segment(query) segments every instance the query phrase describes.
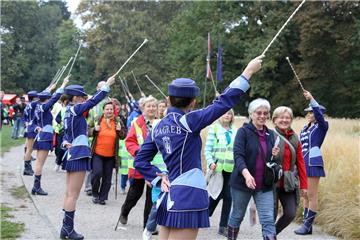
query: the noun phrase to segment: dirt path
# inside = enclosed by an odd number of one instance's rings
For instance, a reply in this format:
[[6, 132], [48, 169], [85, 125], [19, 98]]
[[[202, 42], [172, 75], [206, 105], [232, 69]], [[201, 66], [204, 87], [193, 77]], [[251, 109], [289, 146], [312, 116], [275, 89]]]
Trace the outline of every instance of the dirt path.
[[[19, 191], [25, 185], [28, 194], [31, 190], [33, 182], [33, 177], [26, 176], [22, 176], [21, 172], [23, 167], [22, 158], [23, 146], [12, 148], [10, 152], [4, 154], [0, 161], [2, 181], [1, 196], [1, 203], [6, 203], [7, 205], [18, 210], [11, 213], [15, 216], [14, 221], [23, 222], [26, 229], [21, 238], [22, 239], [58, 239], [63, 215], [62, 210], [62, 204], [65, 185], [65, 172], [53, 172], [54, 162], [54, 157], [52, 153], [49, 157], [44, 167], [42, 182], [43, 189], [50, 194], [47, 196], [34, 196], [27, 194], [23, 197], [14, 197], [11, 193], [14, 189]], [[77, 231], [81, 233], [88, 239], [141, 239], [144, 199], [141, 199], [136, 207], [130, 212], [128, 224], [124, 226], [121, 224], [117, 231], [114, 230], [121, 206], [125, 199], [125, 195], [118, 195], [117, 201], [114, 198], [114, 186], [112, 188], [106, 205], [94, 205], [91, 201], [91, 197], [86, 196], [82, 191], [78, 201], [75, 222], [75, 227]], [[320, 228], [315, 227], [311, 236], [297, 236], [292, 231], [299, 226], [293, 223], [278, 236], [278, 239], [337, 239], [321, 232]], [[211, 220], [211, 228], [200, 230], [198, 239], [226, 239], [217, 234], [217, 225], [220, 218], [220, 214], [221, 206], [218, 206]], [[239, 239], [260, 239], [261, 235], [260, 224], [250, 227], [249, 220], [249, 216], [245, 216], [239, 235]]]

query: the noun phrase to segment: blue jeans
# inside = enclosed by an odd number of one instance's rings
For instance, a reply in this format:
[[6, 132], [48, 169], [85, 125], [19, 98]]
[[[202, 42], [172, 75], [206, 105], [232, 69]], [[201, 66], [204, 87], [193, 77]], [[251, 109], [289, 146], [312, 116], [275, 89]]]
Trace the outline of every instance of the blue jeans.
[[121, 174], [120, 183], [121, 189], [125, 189], [127, 184], [126, 184], [128, 179], [128, 175], [126, 174], [127, 175]]
[[23, 127], [23, 123], [21, 119], [22, 118], [16, 118], [16, 120], [14, 120], [14, 124], [12, 130], [12, 135], [11, 137], [15, 139], [17, 139], [19, 137], [19, 133], [21, 132]]
[[153, 203], [148, 219], [146, 225], [146, 229], [150, 232], [154, 232], [156, 229], [157, 224], [156, 221], [157, 211], [156, 207], [156, 203], [157, 202]]
[[239, 228], [242, 221], [246, 212], [247, 206], [251, 197], [253, 196], [256, 204], [256, 208], [258, 213], [259, 219], [262, 226], [262, 232], [263, 236], [276, 236], [275, 224], [274, 219], [274, 196], [272, 191], [268, 191], [264, 192], [260, 190], [260, 191], [249, 192], [247, 191], [242, 191], [231, 187], [231, 192], [233, 203], [228, 225], [233, 228]]

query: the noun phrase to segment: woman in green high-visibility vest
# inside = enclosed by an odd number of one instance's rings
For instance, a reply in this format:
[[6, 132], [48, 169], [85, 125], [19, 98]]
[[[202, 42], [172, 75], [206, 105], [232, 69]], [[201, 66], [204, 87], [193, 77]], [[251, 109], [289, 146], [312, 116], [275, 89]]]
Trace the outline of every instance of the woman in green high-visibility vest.
[[209, 200], [209, 216], [212, 216], [213, 213], [220, 200], [223, 199], [223, 202], [218, 233], [220, 235], [227, 236], [227, 225], [231, 207], [231, 196], [229, 182], [234, 165], [233, 154], [233, 146], [236, 133], [236, 129], [233, 123], [234, 121], [234, 111], [231, 109], [226, 113], [217, 121], [211, 126], [209, 128], [205, 147], [204, 151], [207, 164], [210, 170], [222, 173], [223, 179], [224, 180], [222, 186], [217, 186], [222, 188], [221, 193], [214, 200], [210, 195]]

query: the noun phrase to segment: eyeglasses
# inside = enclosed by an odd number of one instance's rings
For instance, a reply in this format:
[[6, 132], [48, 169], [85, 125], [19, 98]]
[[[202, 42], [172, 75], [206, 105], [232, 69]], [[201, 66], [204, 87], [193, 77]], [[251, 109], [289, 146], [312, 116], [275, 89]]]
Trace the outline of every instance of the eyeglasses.
[[268, 116], [269, 114], [269, 112], [267, 111], [261, 112], [263, 111], [255, 111], [254, 113], [259, 116], [263, 115], [264, 116]]

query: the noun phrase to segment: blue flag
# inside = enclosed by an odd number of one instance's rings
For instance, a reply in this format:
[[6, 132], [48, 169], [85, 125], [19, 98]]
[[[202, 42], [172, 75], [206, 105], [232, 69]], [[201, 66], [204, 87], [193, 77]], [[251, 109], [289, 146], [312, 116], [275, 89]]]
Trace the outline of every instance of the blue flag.
[[216, 78], [218, 82], [222, 81], [222, 48], [220, 44], [218, 45], [217, 62], [217, 69]]

